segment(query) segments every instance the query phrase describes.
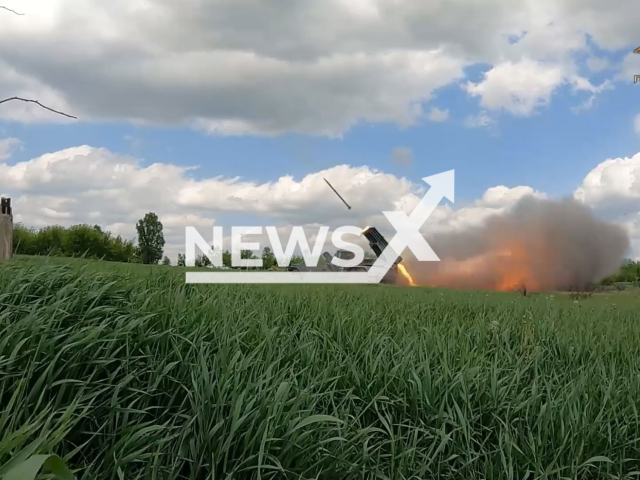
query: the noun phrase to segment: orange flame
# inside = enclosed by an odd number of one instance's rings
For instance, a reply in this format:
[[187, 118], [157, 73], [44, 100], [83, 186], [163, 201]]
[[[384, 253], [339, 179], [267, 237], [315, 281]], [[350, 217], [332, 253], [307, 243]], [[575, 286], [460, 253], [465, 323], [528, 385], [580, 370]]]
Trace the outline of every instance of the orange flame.
[[514, 242], [499, 250], [496, 256], [498, 275], [495, 290], [502, 291], [512, 291], [518, 288], [523, 287], [530, 291], [537, 291], [541, 289], [540, 282], [532, 268], [533, 261], [528, 254], [525, 246]]
[[480, 225], [466, 229], [453, 228], [450, 232], [433, 233], [428, 238], [441, 261], [423, 262], [411, 257], [405, 259], [404, 264], [409, 266], [414, 282], [419, 285], [459, 289], [538, 292], [579, 288], [595, 283], [618, 269], [620, 260], [629, 248], [630, 240], [623, 228], [597, 220], [589, 209], [571, 200], [558, 202], [537, 199], [526, 195], [517, 205], [503, 214], [490, 216]]
[[398, 264], [397, 268], [400, 273], [405, 279], [409, 284], [410, 286], [414, 286], [416, 285], [413, 279], [404, 265], [400, 264]]
[[502, 291], [512, 291], [524, 287], [528, 291], [539, 291], [545, 288], [545, 279], [541, 275], [536, 255], [540, 254], [539, 249], [534, 252], [528, 250], [527, 244], [514, 240], [505, 242], [482, 254], [460, 260], [449, 258], [432, 264], [426, 269], [422, 266], [418, 266], [417, 279], [412, 284], [428, 285], [433, 287], [483, 289]]

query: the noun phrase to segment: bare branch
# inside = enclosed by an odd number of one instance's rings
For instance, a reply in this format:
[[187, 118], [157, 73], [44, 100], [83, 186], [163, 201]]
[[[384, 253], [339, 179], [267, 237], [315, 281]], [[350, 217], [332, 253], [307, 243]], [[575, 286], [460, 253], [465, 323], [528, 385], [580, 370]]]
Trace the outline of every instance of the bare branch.
[[[37, 100], [32, 100], [28, 98], [16, 97], [12, 97], [10, 98], [5, 98], [4, 100], [0, 100], [0, 104], [8, 102], [12, 100], [17, 100], [21, 102], [34, 103], [39, 106], [49, 111], [69, 118], [73, 118], [77, 120], [79, 118], [68, 114], [54, 109], [42, 104]], [[13, 13], [17, 15], [24, 15], [24, 13], [19, 13], [12, 9], [3, 5], [0, 5], [0, 10], [5, 10], [9, 12]]]
[[[1, 100], [0, 99], [0, 104], [15, 100], [24, 102], [29, 103], [34, 103], [42, 108], [57, 114], [73, 119], [77, 119], [77, 117], [58, 111], [40, 103], [39, 101], [31, 99], [27, 99], [15, 96]], [[20, 13], [12, 9], [2, 5], [0, 5], [0, 9], [8, 11], [17, 15], [22, 16], [26, 14]]]
[[39, 106], [54, 113], [73, 119], [77, 119], [77, 117], [70, 115], [60, 111], [55, 110], [42, 104], [38, 100], [27, 99], [15, 96], [1, 100], [0, 99], [0, 104], [14, 100], [37, 104]]
[[11, 9], [5, 6], [0, 5], [0, 9], [6, 10], [17, 15], [21, 16], [26, 15], [23, 13], [19, 13], [14, 10]]

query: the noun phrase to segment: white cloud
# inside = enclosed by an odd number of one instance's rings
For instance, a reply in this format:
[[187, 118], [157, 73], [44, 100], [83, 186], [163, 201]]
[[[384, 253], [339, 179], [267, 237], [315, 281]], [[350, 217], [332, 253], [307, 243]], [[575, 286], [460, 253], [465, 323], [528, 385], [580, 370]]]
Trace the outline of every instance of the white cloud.
[[618, 67], [618, 71], [616, 79], [626, 82], [633, 82], [635, 75], [640, 75], [640, 55], [632, 53], [628, 53], [624, 58], [622, 62]]
[[640, 260], [640, 152], [631, 157], [608, 159], [596, 166], [585, 178], [582, 183], [574, 192], [574, 198], [586, 204], [605, 218], [619, 223], [625, 227], [630, 235], [633, 251], [633, 257]]
[[516, 63], [512, 62], [506, 62], [498, 65], [484, 74], [484, 79], [478, 83], [468, 82], [467, 91], [470, 95], [481, 97], [481, 106], [492, 110], [505, 109], [513, 114], [522, 115], [530, 115], [539, 105], [548, 103], [552, 93], [562, 82], [564, 77], [561, 67], [554, 65], [544, 65], [529, 59], [525, 59]]
[[482, 198], [476, 203], [480, 206], [495, 207], [511, 206], [521, 199], [526, 196], [532, 196], [536, 198], [543, 199], [547, 198], [547, 194], [535, 190], [528, 186], [519, 186], [511, 188], [502, 185], [487, 189]]
[[466, 127], [473, 128], [487, 127], [496, 123], [494, 119], [488, 116], [486, 112], [482, 112], [477, 115], [472, 115], [467, 117], [464, 123]]
[[596, 97], [597, 99], [596, 95], [591, 95], [589, 98], [582, 103], [576, 106], [572, 107], [572, 111], [575, 113], [579, 113], [583, 111], [591, 109], [595, 103]]
[[572, 85], [575, 91], [583, 91], [592, 93], [597, 94], [602, 92], [614, 88], [610, 80], [606, 80], [598, 86], [594, 85], [586, 78], [581, 76], [575, 75], [571, 75], [567, 77], [568, 84], [569, 83]]
[[610, 62], [607, 58], [603, 57], [591, 57], [587, 59], [587, 66], [591, 71], [595, 72], [599, 72], [604, 70], [610, 67]]
[[4, 161], [10, 158], [15, 150], [21, 147], [22, 144], [20, 140], [16, 138], [7, 138], [3, 139], [0, 139], [0, 162]]
[[[62, 94], [53, 88], [34, 77], [20, 72], [10, 64], [4, 61], [0, 52], [0, 89], [4, 92], [10, 92], [10, 95], [3, 95], [1, 99], [12, 97], [37, 100], [52, 109], [64, 112], [69, 111], [70, 107]], [[59, 123], [70, 122], [69, 118], [54, 113], [28, 102], [16, 99], [3, 103], [0, 108], [0, 118], [27, 123], [50, 121]]]
[[612, 2], [603, 2], [599, 0], [566, 0], [559, 4], [563, 15], [571, 15], [571, 19], [567, 22], [577, 31], [588, 32], [594, 42], [602, 49], [608, 51], [613, 51], [631, 47], [630, 50], [637, 47], [638, 38], [637, 31], [638, 20], [640, 19], [640, 13], [637, 8], [637, 3], [633, 0], [616, 0]]
[[542, 62], [533, 60], [529, 58], [524, 58], [516, 62], [508, 61], [500, 63], [484, 74], [483, 80], [477, 83], [467, 82], [466, 91], [472, 96], [480, 97], [481, 106], [486, 109], [495, 110], [503, 109], [515, 115], [528, 116], [535, 112], [537, 108], [548, 104], [554, 92], [565, 83], [571, 85], [575, 91], [583, 91], [592, 93], [592, 98], [582, 105], [583, 109], [591, 105], [596, 94], [612, 88], [611, 82], [607, 80], [597, 86], [592, 84], [589, 79], [572, 73], [573, 68], [569, 65], [555, 62]]
[[[236, 178], [215, 177], [199, 179], [192, 178], [193, 169], [169, 164], [155, 164], [144, 166], [135, 158], [116, 154], [106, 149], [81, 146], [46, 154], [34, 159], [12, 165], [0, 164], [0, 191], [14, 198], [15, 220], [37, 228], [56, 223], [67, 225], [78, 223], [98, 224], [117, 234], [135, 237], [135, 222], [150, 210], [156, 212], [164, 223], [169, 252], [174, 255], [183, 248], [185, 225], [207, 227], [213, 225], [219, 214], [234, 214], [241, 219], [243, 214], [257, 215], [276, 225], [366, 225], [368, 218], [385, 210], [394, 210], [414, 201], [424, 188], [406, 180], [365, 167], [338, 166], [306, 175], [301, 179], [284, 176], [272, 182], [257, 183]], [[322, 179], [326, 177], [354, 209], [347, 210]]]
[[[272, 182], [258, 183], [236, 178], [214, 177], [195, 179], [193, 169], [169, 164], [141, 165], [135, 158], [116, 154], [105, 149], [81, 146], [55, 152], [12, 165], [0, 164], [0, 192], [13, 198], [15, 219], [30, 226], [41, 227], [53, 224], [70, 225], [80, 223], [98, 224], [106, 229], [129, 238], [135, 237], [135, 223], [149, 211], [155, 211], [164, 223], [168, 254], [174, 259], [184, 247], [184, 226], [196, 226], [207, 239], [211, 234], [210, 227], [215, 224], [230, 226], [230, 217], [242, 223], [244, 214], [259, 218], [262, 225], [277, 225], [284, 234], [294, 225], [306, 226], [311, 233], [323, 224], [333, 228], [344, 225], [375, 225], [385, 232], [391, 228], [381, 212], [391, 210], [412, 211], [427, 187], [365, 166], [357, 167], [342, 165], [309, 174], [300, 179], [284, 176]], [[603, 216], [627, 226], [634, 242], [635, 254], [640, 255], [640, 154], [631, 157], [607, 160], [592, 170], [574, 194], [575, 198], [593, 208]], [[546, 194], [527, 186], [508, 187], [501, 185], [488, 188], [480, 199], [467, 205], [438, 206], [423, 228], [428, 233], [459, 231], [478, 225], [491, 216], [503, 213], [524, 196], [546, 198]], [[347, 210], [322, 179], [327, 178], [354, 209]], [[225, 223], [218, 222], [224, 213]]]
[[616, 216], [640, 212], [640, 152], [631, 157], [608, 159], [598, 165], [586, 176], [582, 183], [574, 192], [574, 197], [592, 207], [601, 210], [607, 211]]
[[442, 110], [437, 108], [438, 107], [432, 107], [428, 115], [428, 119], [433, 122], [443, 122], [448, 120], [449, 118], [449, 110], [447, 109]]
[[[521, 2], [461, 0], [454, 5], [413, 0], [314, 0], [285, 5], [274, 0], [257, 1], [143, 0], [101, 2], [97, 0], [29, 0], [20, 4], [25, 16], [3, 15], [0, 33], [0, 90], [10, 95], [23, 95], [86, 120], [124, 120], [151, 124], [188, 125], [218, 135], [274, 135], [286, 132], [310, 133], [338, 137], [358, 122], [390, 122], [408, 126], [433, 116], [421, 107], [435, 96], [436, 89], [464, 79], [464, 66], [486, 63], [492, 67], [486, 78], [478, 84], [469, 84], [469, 95], [479, 96], [486, 109], [503, 108], [515, 114], [529, 114], [537, 106], [548, 102], [556, 88], [575, 72], [574, 53], [590, 53], [587, 37], [606, 51], [635, 47], [640, 16], [633, 0], [614, 0], [605, 6], [596, 0], [579, 1], [527, 0]], [[2, 118], [27, 122], [70, 121], [30, 104], [11, 102], [0, 108]]]

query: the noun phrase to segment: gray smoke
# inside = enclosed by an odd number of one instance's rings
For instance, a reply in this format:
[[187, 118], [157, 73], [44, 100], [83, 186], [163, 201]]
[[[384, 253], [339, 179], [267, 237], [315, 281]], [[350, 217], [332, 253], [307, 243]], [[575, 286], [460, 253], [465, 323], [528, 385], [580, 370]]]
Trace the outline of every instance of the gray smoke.
[[418, 284], [459, 288], [472, 288], [510, 290], [524, 286], [529, 290], [558, 290], [583, 287], [599, 281], [617, 270], [630, 248], [629, 234], [620, 226], [598, 220], [587, 207], [571, 199], [560, 201], [542, 200], [529, 196], [524, 198], [505, 214], [489, 218], [482, 227], [470, 229], [463, 232], [426, 236], [441, 262], [417, 262], [408, 260], [409, 270]]

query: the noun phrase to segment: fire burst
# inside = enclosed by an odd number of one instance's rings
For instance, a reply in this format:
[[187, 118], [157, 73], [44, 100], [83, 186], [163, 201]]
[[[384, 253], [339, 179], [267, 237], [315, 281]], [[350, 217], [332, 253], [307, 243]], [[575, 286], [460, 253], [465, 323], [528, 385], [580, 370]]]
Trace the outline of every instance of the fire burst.
[[621, 226], [601, 221], [586, 207], [575, 200], [553, 201], [526, 196], [505, 213], [492, 216], [476, 227], [431, 235], [428, 240], [441, 261], [425, 262], [408, 260], [414, 284], [433, 287], [509, 291], [524, 289], [528, 292], [572, 289], [591, 285], [617, 270], [630, 246], [629, 233]]
[[500, 250], [496, 255], [498, 268], [496, 290], [501, 291], [512, 291], [519, 288], [524, 287], [528, 290], [537, 291], [541, 289], [541, 285], [537, 275], [533, 269], [534, 261], [528, 254], [525, 246], [518, 244], [511, 244]]
[[398, 272], [402, 275], [409, 284], [410, 286], [414, 286], [416, 285], [413, 279], [406, 268], [403, 264], [398, 264], [397, 269], [398, 267]]
[[526, 246], [515, 243], [501, 247], [497, 250], [478, 255], [462, 260], [448, 259], [438, 263], [425, 279], [420, 279], [420, 282], [433, 287], [464, 288], [483, 288], [500, 291], [512, 291], [523, 287], [531, 291], [538, 291], [542, 287], [537, 270], [535, 261], [527, 251]]

